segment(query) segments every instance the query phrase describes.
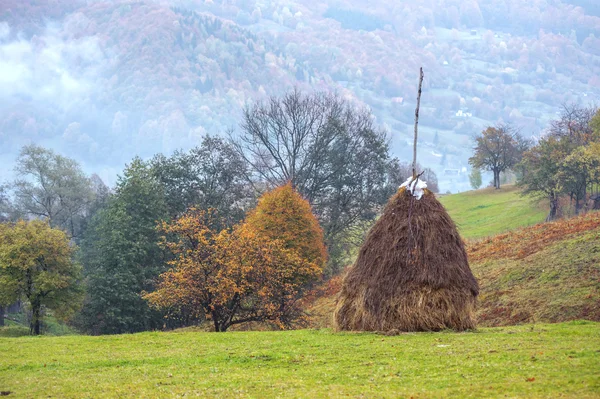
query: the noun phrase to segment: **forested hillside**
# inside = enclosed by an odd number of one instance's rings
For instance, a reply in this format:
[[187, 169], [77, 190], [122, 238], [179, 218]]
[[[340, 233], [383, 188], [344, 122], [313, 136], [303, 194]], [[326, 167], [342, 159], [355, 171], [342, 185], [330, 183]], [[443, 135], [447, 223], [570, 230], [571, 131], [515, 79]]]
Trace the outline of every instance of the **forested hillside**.
[[[538, 135], [565, 103], [600, 101], [600, 13], [595, 1], [438, 0], [386, 2], [342, 1], [249, 0], [229, 1], [166, 0], [36, 1], [7, 0], [0, 2], [0, 162], [9, 165], [22, 145], [33, 142], [70, 154], [111, 183], [124, 163], [136, 155], [145, 156], [195, 146], [206, 133], [225, 135], [231, 129], [235, 135], [245, 105], [297, 86], [302, 89], [336, 90], [344, 96], [371, 107], [379, 125], [389, 130], [392, 152], [405, 161], [410, 153], [409, 139], [414, 112], [418, 67], [425, 67], [419, 161], [439, 173], [442, 191], [468, 189], [466, 168], [472, 145], [470, 137], [486, 126], [503, 120], [521, 128], [525, 135]], [[8, 178], [9, 171], [1, 170], [0, 179]]]

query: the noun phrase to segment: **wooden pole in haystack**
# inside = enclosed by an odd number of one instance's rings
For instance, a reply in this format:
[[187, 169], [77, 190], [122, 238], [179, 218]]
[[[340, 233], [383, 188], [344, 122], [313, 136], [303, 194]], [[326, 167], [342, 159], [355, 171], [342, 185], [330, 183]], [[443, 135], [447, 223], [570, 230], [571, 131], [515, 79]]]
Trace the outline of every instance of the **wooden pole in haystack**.
[[424, 75], [422, 66], [420, 69], [420, 73], [418, 89], [417, 103], [415, 113], [414, 134], [413, 157], [412, 169], [413, 175], [413, 179], [417, 178], [416, 164], [417, 154], [418, 129], [418, 124], [420, 105], [422, 90], [422, 84]]
[[415, 114], [413, 158], [413, 173], [408, 185], [404, 184], [388, 202], [381, 216], [370, 230], [354, 264], [345, 276], [333, 316], [335, 328], [339, 330], [370, 331], [437, 331], [445, 329], [464, 330], [476, 327], [473, 315], [479, 290], [478, 284], [470, 269], [464, 244], [453, 221], [431, 191], [424, 188], [418, 189], [415, 181], [422, 175], [417, 172], [416, 158], [418, 134], [418, 122], [424, 69], [420, 68], [417, 104]]

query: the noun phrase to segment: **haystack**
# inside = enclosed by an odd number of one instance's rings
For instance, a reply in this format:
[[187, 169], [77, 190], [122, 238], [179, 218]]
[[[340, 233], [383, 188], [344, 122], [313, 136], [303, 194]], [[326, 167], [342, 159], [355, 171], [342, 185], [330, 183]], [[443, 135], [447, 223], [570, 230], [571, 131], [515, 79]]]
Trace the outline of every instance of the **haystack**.
[[454, 223], [433, 193], [424, 188], [420, 199], [405, 187], [401, 187], [387, 204], [382, 215], [369, 232], [356, 261], [345, 277], [334, 314], [334, 322], [337, 330], [380, 331], [437, 331], [445, 329], [463, 330], [475, 328], [473, 313], [480, 288], [469, 267], [465, 248]]

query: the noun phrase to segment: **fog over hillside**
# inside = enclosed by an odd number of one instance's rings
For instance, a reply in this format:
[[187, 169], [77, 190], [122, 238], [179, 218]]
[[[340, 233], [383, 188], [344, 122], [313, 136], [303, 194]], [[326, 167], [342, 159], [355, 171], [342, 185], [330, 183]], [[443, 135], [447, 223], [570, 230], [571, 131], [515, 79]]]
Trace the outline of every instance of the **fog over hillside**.
[[10, 178], [14, 159], [23, 144], [37, 143], [79, 160], [87, 172], [96, 172], [109, 184], [135, 155], [146, 157], [196, 145], [204, 134], [235, 134], [244, 106], [297, 87], [303, 90], [334, 90], [358, 104], [371, 107], [378, 124], [389, 131], [391, 152], [405, 161], [410, 157], [418, 68], [424, 66], [425, 77], [420, 126], [419, 162], [437, 171], [441, 190], [468, 190], [467, 162], [472, 146], [471, 137], [488, 125], [506, 121], [520, 127], [525, 135], [539, 135], [566, 103], [600, 104], [600, 10], [596, 0], [534, 0], [425, 0], [421, 1], [355, 0], [171, 0], [114, 1], [1, 0], [0, 11], [0, 181]]

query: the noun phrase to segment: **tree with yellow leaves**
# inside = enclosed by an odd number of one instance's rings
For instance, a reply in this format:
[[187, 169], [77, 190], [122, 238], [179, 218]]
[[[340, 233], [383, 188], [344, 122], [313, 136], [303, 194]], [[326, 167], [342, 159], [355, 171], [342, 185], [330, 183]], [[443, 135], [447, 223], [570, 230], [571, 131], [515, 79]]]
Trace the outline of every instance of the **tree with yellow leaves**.
[[159, 229], [163, 232], [162, 245], [173, 253], [174, 257], [169, 263], [171, 269], [160, 276], [157, 290], [144, 296], [152, 306], [176, 313], [184, 311], [194, 317], [205, 317], [212, 321], [216, 332], [226, 331], [230, 326], [247, 322], [273, 322], [281, 328], [289, 328], [303, 314], [299, 305], [305, 283], [318, 279], [322, 271], [322, 266], [301, 257], [295, 250], [286, 247], [283, 241], [271, 239], [246, 224], [238, 225], [230, 230], [217, 231], [214, 226], [220, 225], [215, 212], [192, 209], [172, 223], [162, 223]]
[[21, 221], [14, 223], [0, 223], [0, 303], [7, 304], [21, 297], [27, 299], [31, 307], [32, 315], [30, 328], [32, 333], [36, 335], [40, 335], [43, 312], [43, 308], [51, 308], [57, 316], [67, 316], [77, 309], [82, 300], [81, 275], [81, 267], [72, 260], [75, 249], [63, 231], [51, 228], [48, 222], [39, 220]]
[[327, 259], [327, 253], [324, 243], [324, 234], [316, 218], [313, 214], [309, 203], [293, 188], [290, 182], [266, 193], [260, 198], [257, 207], [246, 217], [246, 224], [260, 234], [270, 238], [280, 240], [286, 248], [297, 252], [299, 256], [308, 261], [323, 267]]

